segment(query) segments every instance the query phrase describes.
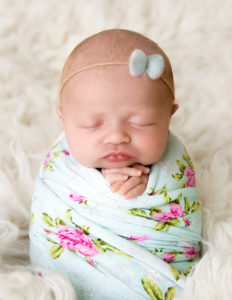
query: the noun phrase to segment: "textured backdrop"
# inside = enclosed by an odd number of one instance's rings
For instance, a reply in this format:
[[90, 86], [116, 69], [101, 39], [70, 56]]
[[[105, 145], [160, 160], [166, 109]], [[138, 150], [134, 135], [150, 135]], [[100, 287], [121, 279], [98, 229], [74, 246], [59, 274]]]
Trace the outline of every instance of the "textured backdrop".
[[57, 274], [30, 267], [28, 257], [28, 236], [29, 212], [34, 179], [42, 159], [51, 144], [62, 128], [54, 111], [58, 100], [58, 87], [60, 71], [67, 55], [76, 44], [89, 35], [105, 29], [114, 28], [125, 28], [141, 32], [159, 43], [171, 59], [175, 76], [177, 101], [181, 107], [172, 120], [172, 129], [183, 140], [194, 160], [203, 206], [203, 242], [204, 248], [203, 257], [178, 300], [232, 299], [232, 175], [232, 111], [231, 107], [232, 65], [232, 2], [228, 0], [191, 1], [179, 0], [88, 0], [69, 0], [65, 1], [49, 0], [0, 0], [0, 7], [0, 166], [0, 299], [26, 299], [45, 300], [56, 299], [71, 300], [75, 298], [70, 284]]

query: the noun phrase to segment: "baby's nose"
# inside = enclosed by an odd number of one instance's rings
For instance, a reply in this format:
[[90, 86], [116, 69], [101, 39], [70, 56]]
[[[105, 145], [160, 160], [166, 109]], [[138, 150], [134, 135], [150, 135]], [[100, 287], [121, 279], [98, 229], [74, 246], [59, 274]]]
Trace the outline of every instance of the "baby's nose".
[[105, 135], [104, 139], [104, 143], [107, 144], [114, 144], [129, 143], [131, 139], [130, 140], [130, 135], [122, 128], [118, 126], [119, 127], [115, 128], [109, 129], [108, 133]]

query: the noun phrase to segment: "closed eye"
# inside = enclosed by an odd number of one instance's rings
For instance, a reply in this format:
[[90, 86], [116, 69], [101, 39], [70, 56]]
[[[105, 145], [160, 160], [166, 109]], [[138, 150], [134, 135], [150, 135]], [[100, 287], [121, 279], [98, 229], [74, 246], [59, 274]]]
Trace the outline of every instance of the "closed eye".
[[149, 127], [154, 126], [157, 124], [155, 123], [130, 123], [131, 126], [140, 127]]
[[87, 124], [89, 123], [83, 124], [78, 124], [79, 127], [86, 129], [93, 129], [98, 128], [104, 123], [102, 122], [98, 122], [94, 123], [91, 123]]

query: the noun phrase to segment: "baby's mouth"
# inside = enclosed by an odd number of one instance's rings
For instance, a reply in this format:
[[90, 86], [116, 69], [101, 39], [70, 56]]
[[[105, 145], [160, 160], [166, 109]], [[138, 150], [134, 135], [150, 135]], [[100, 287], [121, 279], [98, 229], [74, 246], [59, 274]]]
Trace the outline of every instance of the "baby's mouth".
[[103, 159], [109, 162], [118, 162], [130, 160], [132, 158], [134, 158], [132, 156], [127, 153], [123, 152], [110, 152], [112, 153], [108, 153], [105, 157], [104, 155]]

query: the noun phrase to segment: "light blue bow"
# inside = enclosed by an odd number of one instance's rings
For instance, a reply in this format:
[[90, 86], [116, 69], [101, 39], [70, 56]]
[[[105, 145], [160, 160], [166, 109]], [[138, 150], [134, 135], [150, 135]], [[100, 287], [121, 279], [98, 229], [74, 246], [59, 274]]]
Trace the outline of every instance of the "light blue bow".
[[150, 79], [155, 79], [159, 78], [162, 74], [163, 73], [165, 64], [164, 65], [164, 60], [163, 56], [159, 54], [155, 54], [148, 56], [140, 49], [135, 49], [132, 53], [129, 59], [129, 71], [132, 76], [137, 76], [141, 75], [146, 72]]

